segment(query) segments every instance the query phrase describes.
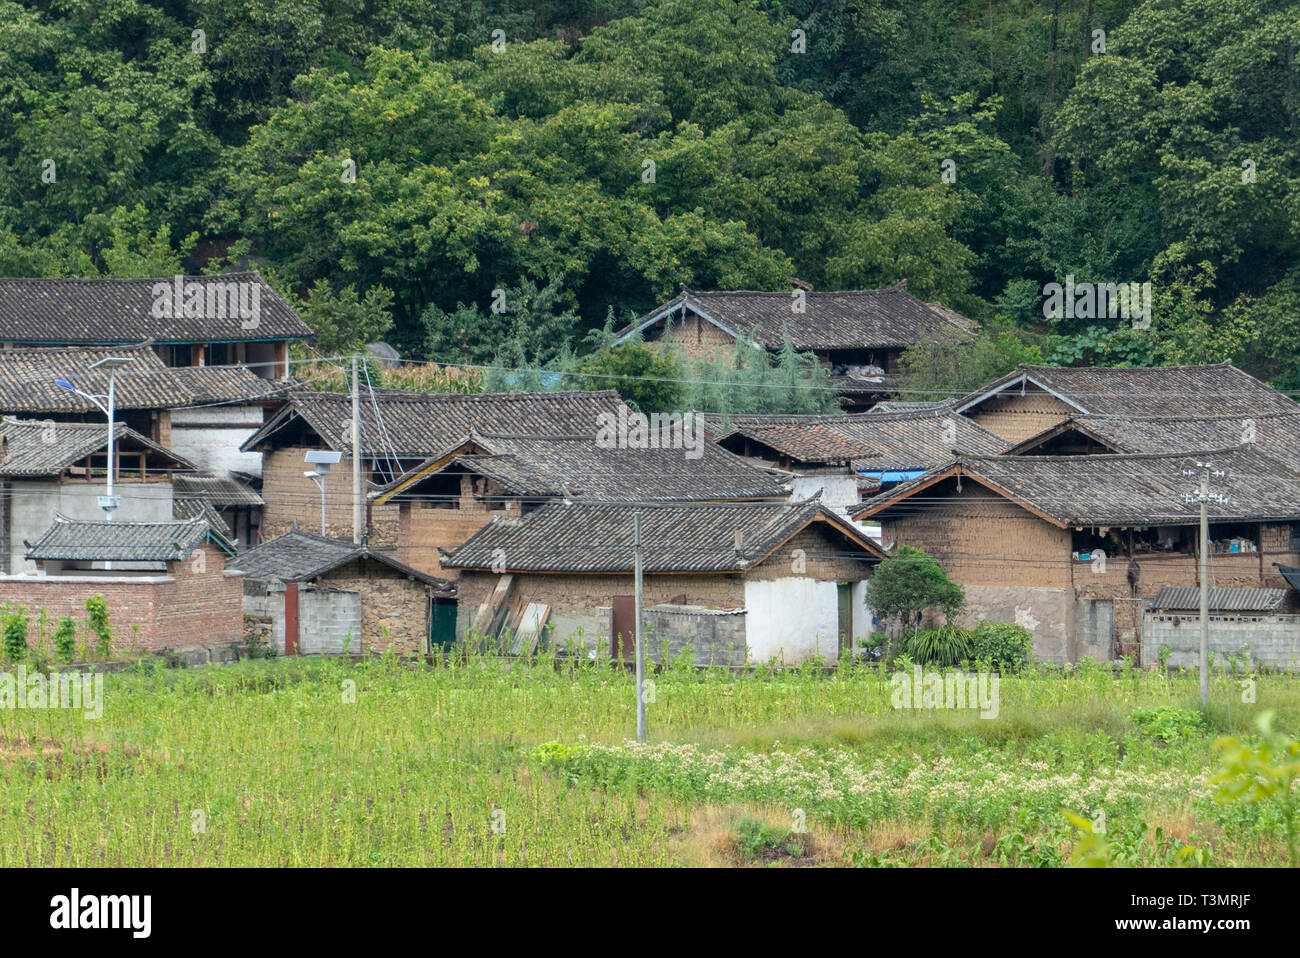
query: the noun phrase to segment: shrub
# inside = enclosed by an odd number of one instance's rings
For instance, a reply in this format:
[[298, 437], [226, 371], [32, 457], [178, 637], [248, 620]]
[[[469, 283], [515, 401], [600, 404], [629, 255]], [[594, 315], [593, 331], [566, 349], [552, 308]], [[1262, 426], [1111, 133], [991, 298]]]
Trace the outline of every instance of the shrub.
[[1205, 716], [1198, 710], [1168, 706], [1157, 707], [1133, 709], [1130, 713], [1130, 719], [1135, 727], [1141, 734], [1159, 739], [1167, 744], [1171, 744], [1183, 738], [1195, 735], [1204, 735], [1206, 728]]
[[111, 629], [106, 602], [102, 594], [94, 594], [86, 599], [84, 606], [88, 614], [88, 625], [90, 629], [98, 638], [96, 645], [96, 652], [105, 659], [111, 656]]
[[1032, 635], [1028, 630], [1018, 624], [983, 622], [970, 631], [970, 658], [1002, 672], [1016, 672], [1028, 664], [1032, 655]]
[[54, 648], [59, 657], [66, 662], [71, 662], [75, 656], [76, 646], [76, 638], [75, 633], [76, 627], [75, 620], [70, 616], [64, 616], [59, 619], [53, 638]]
[[28, 610], [23, 606], [18, 606], [12, 609], [6, 608], [3, 617], [3, 646], [6, 657], [12, 661], [22, 661], [28, 651], [27, 641], [28, 625]]
[[787, 830], [765, 824], [754, 817], [743, 817], [737, 825], [737, 837], [740, 847], [752, 858], [757, 858], [765, 851], [777, 849], [786, 841], [790, 834]]
[[901, 647], [904, 654], [917, 663], [942, 667], [954, 667], [962, 661], [971, 657], [971, 642], [969, 632], [950, 625], [942, 628], [921, 630], [904, 637]]

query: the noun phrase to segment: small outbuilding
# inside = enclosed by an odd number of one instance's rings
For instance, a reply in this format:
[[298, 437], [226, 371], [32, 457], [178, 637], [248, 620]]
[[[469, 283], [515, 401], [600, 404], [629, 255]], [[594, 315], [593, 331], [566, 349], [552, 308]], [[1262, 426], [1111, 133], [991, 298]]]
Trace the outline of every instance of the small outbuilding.
[[244, 611], [250, 630], [260, 631], [277, 654], [338, 654], [347, 651], [358, 653], [391, 649], [406, 653], [423, 653], [454, 640], [456, 609], [455, 591], [450, 582], [409, 567], [389, 554], [346, 539], [325, 537], [296, 529], [241, 554], [233, 563], [245, 574]]

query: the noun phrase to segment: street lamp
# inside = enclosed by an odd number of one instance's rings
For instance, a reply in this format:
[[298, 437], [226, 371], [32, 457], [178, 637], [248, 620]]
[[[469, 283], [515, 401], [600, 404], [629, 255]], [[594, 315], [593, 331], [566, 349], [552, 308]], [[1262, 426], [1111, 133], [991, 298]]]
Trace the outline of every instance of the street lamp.
[[[114, 511], [120, 504], [120, 498], [114, 495], [115, 465], [115, 372], [133, 362], [135, 357], [107, 357], [92, 364], [89, 368], [107, 370], [109, 378], [108, 395], [90, 394], [76, 387], [66, 380], [56, 380], [54, 384], [77, 394], [90, 401], [106, 414], [108, 426], [108, 444], [107, 495], [99, 497], [99, 505], [107, 514], [108, 521], [112, 520]], [[107, 406], [100, 402], [101, 398], [107, 401]]]
[[306, 453], [305, 462], [314, 466], [314, 471], [305, 471], [304, 476], [310, 479], [318, 485], [321, 493], [321, 536], [326, 537], [326, 508], [325, 477], [330, 473], [332, 465], [341, 462], [341, 451], [312, 450]]

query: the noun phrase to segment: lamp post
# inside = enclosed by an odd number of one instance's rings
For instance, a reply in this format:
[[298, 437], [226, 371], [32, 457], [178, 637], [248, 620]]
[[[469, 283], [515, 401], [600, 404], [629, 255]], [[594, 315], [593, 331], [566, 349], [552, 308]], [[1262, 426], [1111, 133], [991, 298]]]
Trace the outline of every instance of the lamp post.
[[[103, 369], [108, 372], [109, 380], [107, 395], [93, 394], [83, 391], [64, 379], [56, 380], [55, 384], [87, 399], [107, 415], [108, 438], [107, 447], [107, 495], [99, 497], [99, 505], [107, 514], [107, 520], [112, 521], [114, 511], [120, 504], [118, 497], [114, 496], [115, 472], [115, 372], [133, 362], [135, 357], [107, 357], [91, 364], [90, 369]], [[106, 405], [99, 400], [106, 400]]]
[[337, 464], [341, 461], [341, 452], [335, 451], [313, 451], [306, 452], [305, 462], [314, 466], [314, 471], [304, 471], [304, 476], [312, 480], [320, 488], [321, 498], [321, 537], [327, 537], [326, 524], [326, 501], [325, 478], [330, 473], [332, 465]]

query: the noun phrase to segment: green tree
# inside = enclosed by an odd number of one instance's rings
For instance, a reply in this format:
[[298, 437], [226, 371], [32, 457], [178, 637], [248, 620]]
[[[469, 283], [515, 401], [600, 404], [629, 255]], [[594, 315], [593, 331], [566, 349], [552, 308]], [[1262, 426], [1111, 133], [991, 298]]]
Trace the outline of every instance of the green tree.
[[965, 609], [965, 594], [961, 586], [951, 581], [940, 563], [924, 551], [903, 545], [898, 547], [896, 554], [883, 561], [873, 572], [868, 584], [866, 602], [871, 611], [882, 618], [897, 617], [903, 626], [918, 630], [922, 613], [928, 610], [942, 613], [950, 623]]

